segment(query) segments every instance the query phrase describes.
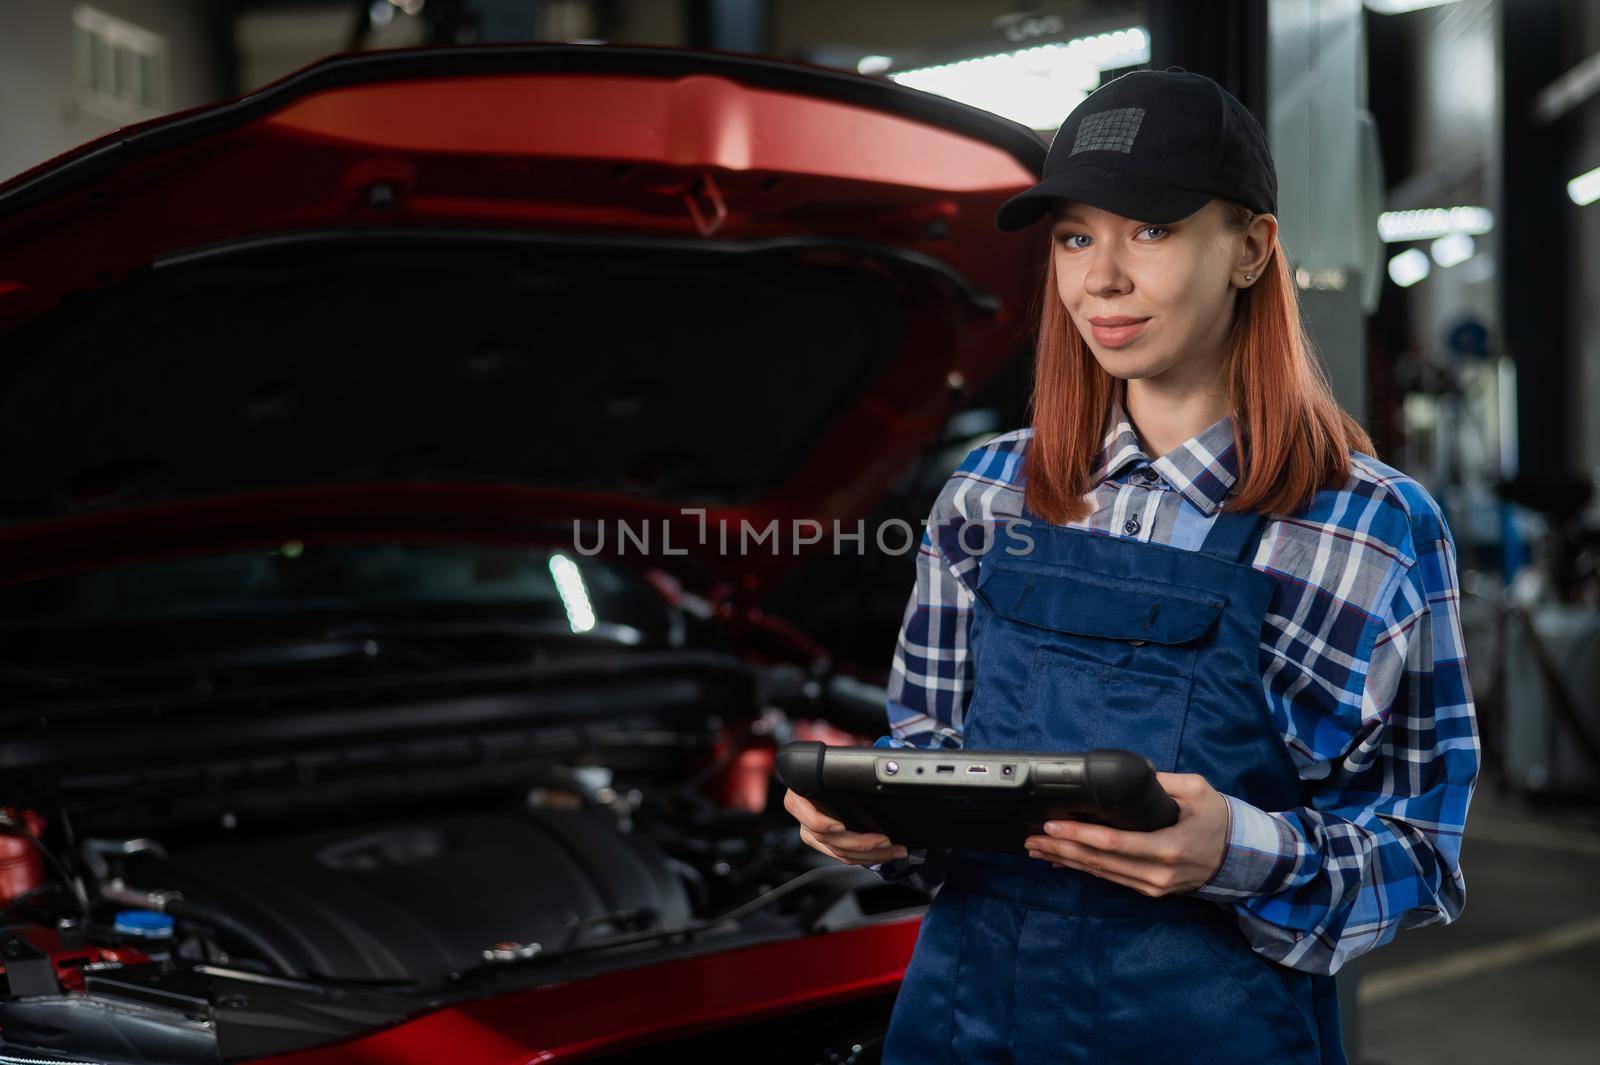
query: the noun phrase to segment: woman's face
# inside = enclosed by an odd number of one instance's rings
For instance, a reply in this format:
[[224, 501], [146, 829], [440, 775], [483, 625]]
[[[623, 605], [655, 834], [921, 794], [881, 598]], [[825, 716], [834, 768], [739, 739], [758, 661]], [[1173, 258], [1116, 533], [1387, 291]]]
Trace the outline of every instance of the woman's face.
[[[1220, 365], [1244, 271], [1260, 272], [1255, 225], [1248, 234], [1232, 232], [1224, 226], [1224, 202], [1214, 198], [1204, 207], [1181, 221], [1157, 225], [1145, 223], [1077, 201], [1057, 200], [1052, 235], [1052, 250], [1059, 299], [1101, 366], [1112, 376], [1126, 380], [1162, 377], [1169, 383], [1186, 385], [1210, 379]], [[1143, 319], [1135, 326], [1096, 325], [1094, 319]]]

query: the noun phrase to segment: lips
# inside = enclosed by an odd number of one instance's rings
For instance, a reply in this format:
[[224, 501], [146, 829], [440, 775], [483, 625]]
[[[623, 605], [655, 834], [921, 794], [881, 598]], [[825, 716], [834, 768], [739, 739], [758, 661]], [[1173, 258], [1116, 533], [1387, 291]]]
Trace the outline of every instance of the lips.
[[1125, 316], [1103, 316], [1089, 319], [1095, 338], [1103, 347], [1117, 348], [1129, 343], [1142, 332], [1150, 319]]

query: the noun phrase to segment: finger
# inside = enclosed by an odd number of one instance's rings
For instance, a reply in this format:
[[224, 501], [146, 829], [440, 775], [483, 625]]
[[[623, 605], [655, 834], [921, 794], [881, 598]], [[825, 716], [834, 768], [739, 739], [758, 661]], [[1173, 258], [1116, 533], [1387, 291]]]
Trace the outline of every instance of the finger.
[[863, 833], [847, 831], [818, 832], [817, 835], [835, 850], [871, 851], [894, 846], [893, 842], [881, 833]]
[[803, 825], [821, 830], [826, 826], [816, 823], [820, 820], [826, 820], [809, 800], [790, 789], [786, 793], [784, 797], [784, 808]]
[[1092, 872], [1105, 871], [1145, 882], [1162, 867], [1141, 859], [1127, 857], [1113, 852], [1099, 850], [1064, 840], [1035, 837], [1030, 837], [1029, 843], [1032, 848], [1053, 857], [1069, 860]]
[[[1176, 824], [1162, 829], [1142, 832], [1120, 831], [1101, 826], [1069, 821], [1053, 822], [1058, 825], [1056, 832], [1043, 838], [1079, 844], [1095, 851], [1121, 854], [1126, 857], [1163, 866], [1171, 866], [1180, 863], [1184, 858], [1188, 825], [1181, 828]], [[1096, 839], [1108, 840], [1117, 846], [1105, 846], [1094, 843]]]
[[802, 824], [817, 832], [837, 832], [845, 827], [819, 811], [809, 800], [790, 789], [786, 794], [784, 800], [785, 809]]
[[905, 857], [907, 852], [901, 847], [891, 846], [869, 851], [837, 851], [841, 856], [855, 863], [862, 864], [874, 864]]
[[894, 843], [881, 836], [868, 836], [863, 838], [877, 841], [864, 844], [845, 844], [838, 839], [839, 835], [852, 836], [859, 835], [847, 833], [841, 834], [813, 833], [813, 838], [826, 847], [834, 854], [847, 859], [874, 863], [905, 856], [907, 852], [905, 847]]
[[1203, 776], [1196, 774], [1170, 773], [1157, 773], [1158, 782], [1179, 807], [1181, 820], [1191, 816], [1197, 803], [1210, 786]]
[[800, 830], [801, 839], [808, 845], [833, 858], [852, 864], [874, 864], [906, 856], [907, 852], [903, 846], [888, 844], [875, 848], [855, 849], [841, 847], [826, 841], [827, 837], [819, 837], [803, 825]]
[[1170, 835], [1155, 839], [1156, 832], [1139, 832], [1114, 829], [1107, 826], [1067, 820], [1046, 822], [1045, 829], [1048, 837], [1079, 843], [1097, 850], [1153, 860], [1171, 860], [1175, 854], [1174, 841]]
[[818, 839], [807, 826], [802, 825], [800, 829], [800, 837], [807, 845], [830, 857], [840, 860], [845, 860], [830, 847]]
[[1198, 782], [1204, 779], [1197, 774], [1157, 772], [1157, 782], [1170, 794], [1191, 794], [1195, 792]]
[[883, 833], [853, 832], [816, 808], [809, 800], [790, 789], [784, 794], [784, 808], [803, 825], [825, 840], [834, 849], [866, 850], [892, 844]]

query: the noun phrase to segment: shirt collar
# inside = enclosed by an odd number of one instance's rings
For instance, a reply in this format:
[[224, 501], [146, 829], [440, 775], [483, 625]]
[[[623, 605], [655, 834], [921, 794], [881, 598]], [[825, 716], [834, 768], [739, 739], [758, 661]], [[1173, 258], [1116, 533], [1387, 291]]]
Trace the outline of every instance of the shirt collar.
[[1165, 481], [1187, 498], [1201, 513], [1209, 515], [1219, 508], [1231, 492], [1239, 475], [1239, 461], [1234, 439], [1234, 417], [1229, 413], [1159, 458], [1150, 460], [1119, 399], [1113, 395], [1107, 422], [1107, 429], [1096, 468], [1091, 478], [1091, 489], [1141, 461], [1149, 463]]

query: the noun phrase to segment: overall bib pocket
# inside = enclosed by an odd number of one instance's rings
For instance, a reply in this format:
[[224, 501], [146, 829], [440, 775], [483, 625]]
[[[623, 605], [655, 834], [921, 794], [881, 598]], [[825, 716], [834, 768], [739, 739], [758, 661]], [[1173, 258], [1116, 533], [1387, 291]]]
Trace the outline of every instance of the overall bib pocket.
[[1153, 644], [1179, 646], [1195, 643], [1215, 623], [1228, 602], [1227, 595], [1210, 591], [1095, 572], [1071, 566], [1012, 559], [991, 562], [977, 584], [977, 593], [993, 613], [1045, 630], [1136, 645]]
[[1148, 757], [1159, 771], [1175, 771], [1198, 651], [1228, 602], [1226, 596], [1199, 590], [1121, 579], [1076, 568], [1006, 559], [992, 563], [977, 590], [997, 625], [985, 633], [987, 661], [1006, 664], [1002, 674], [1014, 679], [1018, 667], [1027, 671], [1020, 693], [1013, 679], [994, 681], [981, 668], [973, 699], [974, 718], [1006, 720], [1017, 747], [1040, 750], [1086, 750], [1096, 746], [1129, 749]]

